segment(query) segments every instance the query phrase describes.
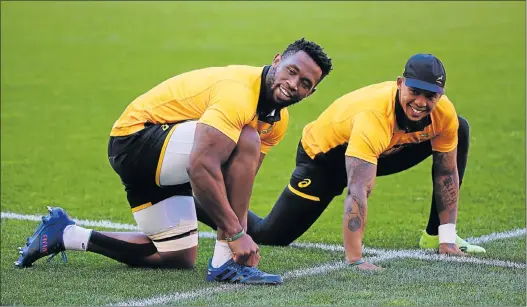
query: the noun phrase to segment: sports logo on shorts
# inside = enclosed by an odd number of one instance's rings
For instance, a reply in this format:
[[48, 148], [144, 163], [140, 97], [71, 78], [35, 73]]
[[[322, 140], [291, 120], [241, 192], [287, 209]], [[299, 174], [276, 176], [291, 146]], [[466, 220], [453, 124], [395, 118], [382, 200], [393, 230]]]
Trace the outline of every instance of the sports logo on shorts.
[[298, 187], [303, 188], [304, 188], [310, 185], [311, 184], [311, 180], [309, 179], [305, 179], [303, 180], [298, 183]]
[[169, 125], [167, 124], [163, 124], [161, 127], [163, 131], [167, 131], [165, 130], [169, 129]]

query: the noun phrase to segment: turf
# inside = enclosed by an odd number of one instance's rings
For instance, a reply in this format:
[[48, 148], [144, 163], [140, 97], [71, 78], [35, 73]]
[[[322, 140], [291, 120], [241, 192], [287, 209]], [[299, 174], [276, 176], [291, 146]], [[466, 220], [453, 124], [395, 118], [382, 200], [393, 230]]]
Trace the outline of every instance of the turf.
[[[131, 100], [169, 77], [196, 68], [233, 64], [266, 65], [293, 40], [304, 36], [321, 44], [333, 59], [335, 69], [312, 97], [292, 108], [289, 130], [283, 141], [269, 153], [257, 177], [250, 206], [257, 213], [265, 216], [288, 181], [293, 166], [296, 147], [304, 125], [316, 118], [335, 98], [362, 86], [396, 78], [408, 57], [417, 52], [435, 53], [445, 64], [448, 78], [446, 92], [460, 114], [469, 120], [471, 127], [469, 162], [460, 196], [458, 233], [465, 238], [525, 227], [526, 206], [525, 191], [525, 92], [525, 2], [123, 2], [1, 2], [1, 153], [1, 210], [25, 214], [45, 214], [45, 205], [60, 205], [77, 218], [134, 223], [120, 181], [106, 160], [107, 142], [111, 126]], [[525, 305], [524, 269], [487, 268], [461, 263], [444, 270], [444, 263], [398, 260], [380, 275], [360, 276], [353, 272], [335, 272], [291, 281], [281, 288], [241, 291], [235, 295], [256, 301], [234, 301], [233, 296], [185, 302], [189, 304], [232, 304], [283, 305], [378, 305]], [[33, 269], [18, 271], [12, 268], [17, 248], [32, 231], [35, 223], [2, 219], [1, 243], [2, 305], [98, 305], [176, 291], [190, 291], [204, 287], [203, 274], [212, 243], [202, 240], [197, 268], [192, 272], [135, 271], [95, 255], [72, 253], [69, 265], [38, 263]], [[370, 200], [365, 245], [372, 247], [394, 249], [415, 248], [430, 211], [431, 186], [430, 159], [410, 170], [396, 175], [378, 178]], [[315, 266], [324, 262], [344, 259], [341, 253], [318, 253], [311, 250], [264, 247], [262, 267], [277, 272]], [[341, 244], [342, 197], [338, 197], [300, 241]], [[525, 263], [525, 254], [505, 247], [506, 240], [484, 245], [489, 253], [481, 258], [508, 260]], [[430, 277], [431, 292], [423, 288], [421, 275]], [[509, 241], [525, 250], [525, 237]], [[441, 274], [453, 279], [455, 286], [441, 283]], [[455, 291], [453, 296], [440, 296], [441, 291]], [[42, 297], [43, 288], [54, 295]], [[405, 276], [399, 284], [397, 276]]]
[[[334, 270], [322, 276], [311, 276], [288, 280], [284, 286], [276, 287], [252, 288], [248, 292], [246, 288], [234, 289], [228, 293], [224, 291], [192, 300], [167, 300], [162, 303], [167, 305], [196, 306], [214, 305], [219, 306], [280, 306], [285, 304], [299, 306], [457, 306], [461, 305], [480, 306], [525, 306], [525, 269], [518, 269], [461, 264], [406, 259], [378, 263], [386, 269], [378, 273], [360, 272], [353, 268]], [[525, 236], [512, 240], [501, 240], [488, 243], [484, 246], [498, 256], [498, 247], [507, 251], [506, 255], [515, 255], [519, 261], [525, 262]]]
[[[1, 228], [10, 230], [6, 233], [2, 231], [1, 253], [2, 305], [65, 305], [100, 305], [127, 300], [149, 297], [159, 293], [168, 293], [174, 290], [185, 291], [214, 286], [205, 280], [206, 267], [212, 252], [214, 241], [210, 239], [200, 239], [197, 263], [195, 269], [189, 271], [153, 269], [134, 269], [99, 255], [72, 251], [68, 252], [69, 260], [67, 264], [61, 262], [60, 255], [47, 264], [45, 259], [38, 260], [32, 268], [22, 269], [13, 269], [13, 262], [17, 254], [17, 248], [34, 229], [37, 224], [33, 222], [7, 220], [3, 219]], [[261, 251], [266, 257], [261, 262], [260, 269], [280, 274], [293, 270], [311, 267], [324, 262], [340, 260], [341, 255], [337, 253], [329, 253], [319, 250], [307, 250], [288, 247], [276, 248], [262, 246]], [[42, 301], [41, 290], [46, 288], [46, 301]]]
[[[323, 276], [294, 280], [279, 288], [261, 288], [250, 291], [239, 290], [228, 294], [224, 293], [192, 301], [177, 302], [177, 305], [205, 306], [209, 305], [224, 306], [282, 306], [284, 301], [296, 306], [461, 306], [490, 306], [494, 305], [505, 306], [525, 306], [525, 293], [524, 270], [499, 268], [495, 269], [482, 268], [475, 265], [449, 264], [446, 271], [444, 263], [426, 262], [415, 260], [398, 260], [391, 263], [388, 269], [380, 273], [366, 274], [351, 270], [335, 271]], [[485, 291], [480, 290], [484, 287]]]

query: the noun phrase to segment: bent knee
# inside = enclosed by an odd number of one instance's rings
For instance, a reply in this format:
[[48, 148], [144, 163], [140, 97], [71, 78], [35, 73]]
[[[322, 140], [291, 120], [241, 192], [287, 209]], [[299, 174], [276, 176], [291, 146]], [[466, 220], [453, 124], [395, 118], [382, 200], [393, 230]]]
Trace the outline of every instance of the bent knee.
[[463, 117], [458, 115], [459, 128], [458, 129], [460, 133], [462, 132], [467, 135], [469, 134], [470, 128], [469, 122]]
[[195, 246], [190, 248], [182, 250], [170, 252], [160, 252], [159, 254], [161, 261], [161, 267], [165, 268], [176, 269], [191, 269], [195, 267], [197, 256], [197, 246]]
[[184, 269], [193, 267], [195, 263], [197, 254], [198, 236], [197, 229], [198, 225], [195, 207], [193, 197], [187, 196], [172, 196], [145, 208], [138, 210], [133, 213], [139, 229], [149, 237], [157, 251], [156, 266], [168, 268], [180, 268]]
[[460, 116], [458, 116], [459, 127], [458, 130], [458, 138], [460, 143], [465, 144], [469, 142], [470, 132], [470, 126], [468, 121], [464, 118]]

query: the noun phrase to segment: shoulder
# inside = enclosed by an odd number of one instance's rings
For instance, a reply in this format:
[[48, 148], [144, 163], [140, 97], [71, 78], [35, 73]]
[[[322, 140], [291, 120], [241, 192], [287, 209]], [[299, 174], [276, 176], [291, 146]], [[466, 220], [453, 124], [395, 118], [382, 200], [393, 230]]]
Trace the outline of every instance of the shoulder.
[[264, 67], [259, 67], [244, 65], [229, 65], [224, 68], [224, 77], [226, 80], [230, 80], [238, 82], [242, 84], [248, 88], [254, 89], [255, 85], [259, 87], [262, 73]]
[[374, 100], [381, 99], [388, 97], [391, 97], [392, 93], [396, 92], [397, 86], [395, 81], [388, 81], [369, 85], [360, 88], [348, 93], [340, 98], [347, 99], [370, 99]]
[[337, 99], [335, 103], [350, 111], [355, 112], [366, 111], [368, 110], [385, 113], [389, 113], [393, 108], [393, 103], [397, 89], [396, 82], [388, 81], [363, 87], [353, 91]]
[[[240, 91], [245, 94], [253, 96], [257, 98], [259, 95], [259, 89], [262, 70], [264, 68], [251, 66], [235, 65], [231, 65], [229, 66], [223, 67], [216, 79], [215, 87], [222, 89], [223, 88], [230, 90]], [[241, 93], [235, 92], [231, 94], [236, 95]]]

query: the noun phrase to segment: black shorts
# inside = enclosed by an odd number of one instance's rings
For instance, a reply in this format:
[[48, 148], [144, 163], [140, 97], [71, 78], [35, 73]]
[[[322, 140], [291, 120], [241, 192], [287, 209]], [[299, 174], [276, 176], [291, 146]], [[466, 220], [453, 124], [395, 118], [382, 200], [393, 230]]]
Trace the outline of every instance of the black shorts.
[[301, 142], [299, 142], [296, 157], [296, 167], [290, 179], [289, 188], [293, 193], [308, 199], [318, 199], [323, 202], [332, 199], [336, 196], [341, 194], [347, 185], [347, 178], [345, 164], [345, 146], [340, 146], [334, 149], [330, 153], [323, 155], [317, 155], [314, 160], [306, 154]]
[[[313, 160], [308, 156], [300, 142], [298, 146], [296, 158], [296, 167], [290, 179], [290, 190], [294, 193], [304, 193], [300, 196], [312, 196], [323, 201], [332, 199], [336, 196], [341, 195], [347, 186], [347, 175], [345, 161], [345, 152], [347, 148], [347, 144], [335, 147], [326, 153], [317, 155]], [[421, 143], [404, 146], [401, 150], [388, 156], [379, 158], [377, 166], [377, 176], [384, 176], [400, 172], [413, 167], [432, 155], [432, 149], [430, 140]]]
[[192, 196], [192, 191], [190, 183], [164, 187], [160, 187], [156, 182], [156, 173], [162, 149], [169, 134], [173, 127], [177, 123], [161, 125], [146, 123], [144, 129], [130, 135], [124, 136], [111, 136], [108, 145], [108, 158], [111, 165], [114, 170], [120, 177], [126, 191], [128, 201], [132, 209], [149, 203], [154, 204], [170, 197], [178, 195], [185, 196]]

